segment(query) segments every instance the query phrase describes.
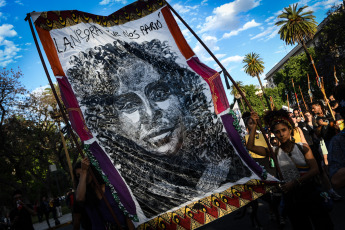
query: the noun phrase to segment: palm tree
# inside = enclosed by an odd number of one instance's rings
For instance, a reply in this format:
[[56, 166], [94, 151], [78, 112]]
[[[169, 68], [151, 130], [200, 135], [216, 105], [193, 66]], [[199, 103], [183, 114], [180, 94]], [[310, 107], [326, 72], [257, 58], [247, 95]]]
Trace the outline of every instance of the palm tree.
[[[245, 107], [243, 102], [242, 97], [238, 90], [237, 89], [234, 85], [231, 86], [231, 90], [230, 94], [234, 96], [236, 99], [240, 99], [243, 109], [243, 111], [245, 111]], [[242, 82], [243, 81], [236, 81], [236, 83], [241, 91], [243, 92], [244, 96], [245, 96], [244, 86]]]
[[308, 58], [312, 65], [317, 77], [319, 76], [317, 71], [312, 57], [308, 51], [305, 41], [313, 38], [317, 30], [317, 24], [315, 20], [315, 16], [313, 15], [313, 11], [303, 12], [302, 11], [309, 6], [304, 6], [297, 9], [298, 3], [291, 5], [283, 9], [283, 13], [278, 16], [280, 20], [274, 24], [281, 27], [279, 31], [281, 41], [282, 39], [285, 43], [289, 45], [293, 45], [297, 42], [303, 47]]
[[251, 76], [252, 77], [257, 77], [258, 80], [262, 91], [266, 100], [267, 104], [270, 105], [270, 104], [265, 93], [261, 80], [259, 75], [263, 73], [264, 71], [264, 63], [262, 59], [263, 58], [260, 58], [259, 54], [253, 52], [251, 53], [246, 54], [242, 62], [243, 63], [245, 63], [245, 65], [243, 66], [245, 73]]

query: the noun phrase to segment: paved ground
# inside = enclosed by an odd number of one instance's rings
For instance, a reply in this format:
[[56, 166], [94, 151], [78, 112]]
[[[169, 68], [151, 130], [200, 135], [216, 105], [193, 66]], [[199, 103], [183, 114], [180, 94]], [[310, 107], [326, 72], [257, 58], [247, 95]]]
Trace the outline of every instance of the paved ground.
[[[232, 213], [198, 229], [203, 230], [238, 230], [257, 229], [252, 226], [250, 216], [251, 209], [248, 207], [243, 217], [239, 218], [244, 212], [244, 208], [242, 208]], [[261, 229], [266, 230], [292, 230], [288, 221], [284, 227], [279, 226], [275, 221], [271, 221], [269, 217], [269, 210], [267, 204], [259, 199], [259, 204], [258, 213], [259, 219], [262, 225]], [[335, 230], [345, 230], [345, 188], [337, 191], [343, 198], [341, 201], [334, 202], [334, 207], [331, 213], [330, 213], [335, 226]], [[72, 230], [71, 219], [72, 221], [71, 214], [66, 214], [59, 218], [61, 224], [51, 229], [68, 230]], [[45, 222], [38, 223], [34, 225], [34, 230], [44, 230], [48, 229], [48, 224], [44, 221]], [[55, 226], [53, 218], [49, 220], [52, 227]]]

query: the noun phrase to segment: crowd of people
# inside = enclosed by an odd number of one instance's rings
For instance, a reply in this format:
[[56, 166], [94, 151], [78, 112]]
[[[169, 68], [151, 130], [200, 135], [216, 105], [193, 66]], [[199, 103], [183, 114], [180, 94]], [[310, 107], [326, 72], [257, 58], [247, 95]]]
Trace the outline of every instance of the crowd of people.
[[[284, 225], [287, 217], [294, 229], [333, 229], [333, 224], [329, 214], [332, 204], [331, 200], [337, 201], [343, 198], [334, 191], [345, 186], [345, 145], [345, 131], [344, 127], [345, 107], [345, 85], [340, 85], [335, 88], [334, 94], [326, 102], [314, 100], [304, 112], [297, 107], [291, 112], [283, 109], [267, 111], [263, 119], [267, 133], [262, 133], [257, 130], [260, 119], [256, 112], [245, 112], [242, 116], [248, 133], [245, 138], [246, 146], [253, 159], [269, 173], [277, 177], [281, 182], [267, 195], [262, 198], [268, 203], [272, 213], [280, 224]], [[119, 209], [112, 197], [110, 190], [105, 184], [102, 178], [90, 163], [88, 159], [84, 158], [74, 166], [74, 178], [77, 183], [76, 193], [71, 189], [64, 198], [56, 197], [48, 199], [44, 196], [32, 206], [24, 202], [22, 191], [16, 190], [13, 194], [14, 207], [7, 216], [1, 215], [0, 224], [0, 229], [33, 229], [31, 215], [37, 215], [39, 222], [46, 220], [49, 228], [52, 228], [49, 220], [51, 212], [56, 225], [60, 224], [58, 217], [62, 217], [61, 204], [64, 200], [72, 213], [74, 230], [85, 229], [117, 229], [119, 225], [124, 229], [134, 229], [132, 222]], [[89, 174], [94, 174], [94, 180]], [[268, 145], [265, 139], [269, 140]]]
[[[285, 224], [286, 216], [290, 221], [293, 229], [314, 229], [333, 229], [333, 224], [329, 215], [329, 211], [332, 207], [332, 202], [343, 198], [333, 189], [345, 187], [345, 148], [342, 143], [345, 139], [344, 121], [345, 113], [345, 85], [338, 85], [335, 89], [333, 95], [326, 101], [314, 100], [305, 111], [301, 111], [300, 107], [296, 108], [291, 112], [283, 109], [279, 110], [267, 111], [263, 119], [266, 126], [267, 133], [262, 135], [257, 129], [257, 125], [260, 119], [256, 112], [245, 112], [242, 116], [247, 130], [246, 145], [252, 158], [268, 172], [276, 176], [282, 181], [272, 194], [282, 193], [278, 202], [273, 202], [274, 199], [264, 199], [271, 204], [271, 211], [278, 210], [277, 219], [281, 225]], [[270, 149], [264, 140], [264, 135], [266, 135], [271, 147]], [[269, 163], [274, 159], [274, 164]]]

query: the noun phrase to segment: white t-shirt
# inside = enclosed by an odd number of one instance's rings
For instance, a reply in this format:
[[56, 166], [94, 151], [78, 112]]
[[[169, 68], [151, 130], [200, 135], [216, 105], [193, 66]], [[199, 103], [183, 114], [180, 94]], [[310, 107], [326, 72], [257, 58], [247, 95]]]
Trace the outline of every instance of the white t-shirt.
[[[280, 147], [277, 154], [277, 159], [284, 181], [287, 182], [292, 181], [299, 178], [300, 176], [300, 172], [297, 168], [306, 168], [309, 166], [308, 165], [303, 154], [299, 149], [297, 145], [298, 144], [302, 146], [303, 149], [303, 144], [301, 143], [296, 143], [293, 148], [289, 157], [289, 153], [284, 152]], [[276, 152], [276, 146], [272, 149]]]

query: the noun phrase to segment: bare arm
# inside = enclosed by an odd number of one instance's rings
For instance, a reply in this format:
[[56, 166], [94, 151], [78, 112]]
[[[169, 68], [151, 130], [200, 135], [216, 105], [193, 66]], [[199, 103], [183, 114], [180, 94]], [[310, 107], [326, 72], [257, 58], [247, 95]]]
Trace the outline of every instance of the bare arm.
[[76, 192], [76, 199], [78, 202], [82, 202], [86, 200], [85, 199], [87, 180], [88, 171], [90, 164], [90, 162], [88, 158], [84, 158], [81, 163], [81, 171], [79, 181]]
[[301, 142], [304, 144], [307, 144], [307, 142], [304, 135], [302, 130], [298, 127], [297, 127], [299, 134], [301, 138]]
[[256, 146], [254, 142], [255, 138], [256, 129], [257, 125], [257, 119], [259, 119], [259, 118], [256, 112], [252, 113], [252, 118], [255, 124], [253, 128], [252, 128], [250, 133], [249, 136], [247, 146], [246, 144], [247, 149], [259, 155], [263, 156], [267, 156], [267, 149], [264, 147], [260, 146]]

